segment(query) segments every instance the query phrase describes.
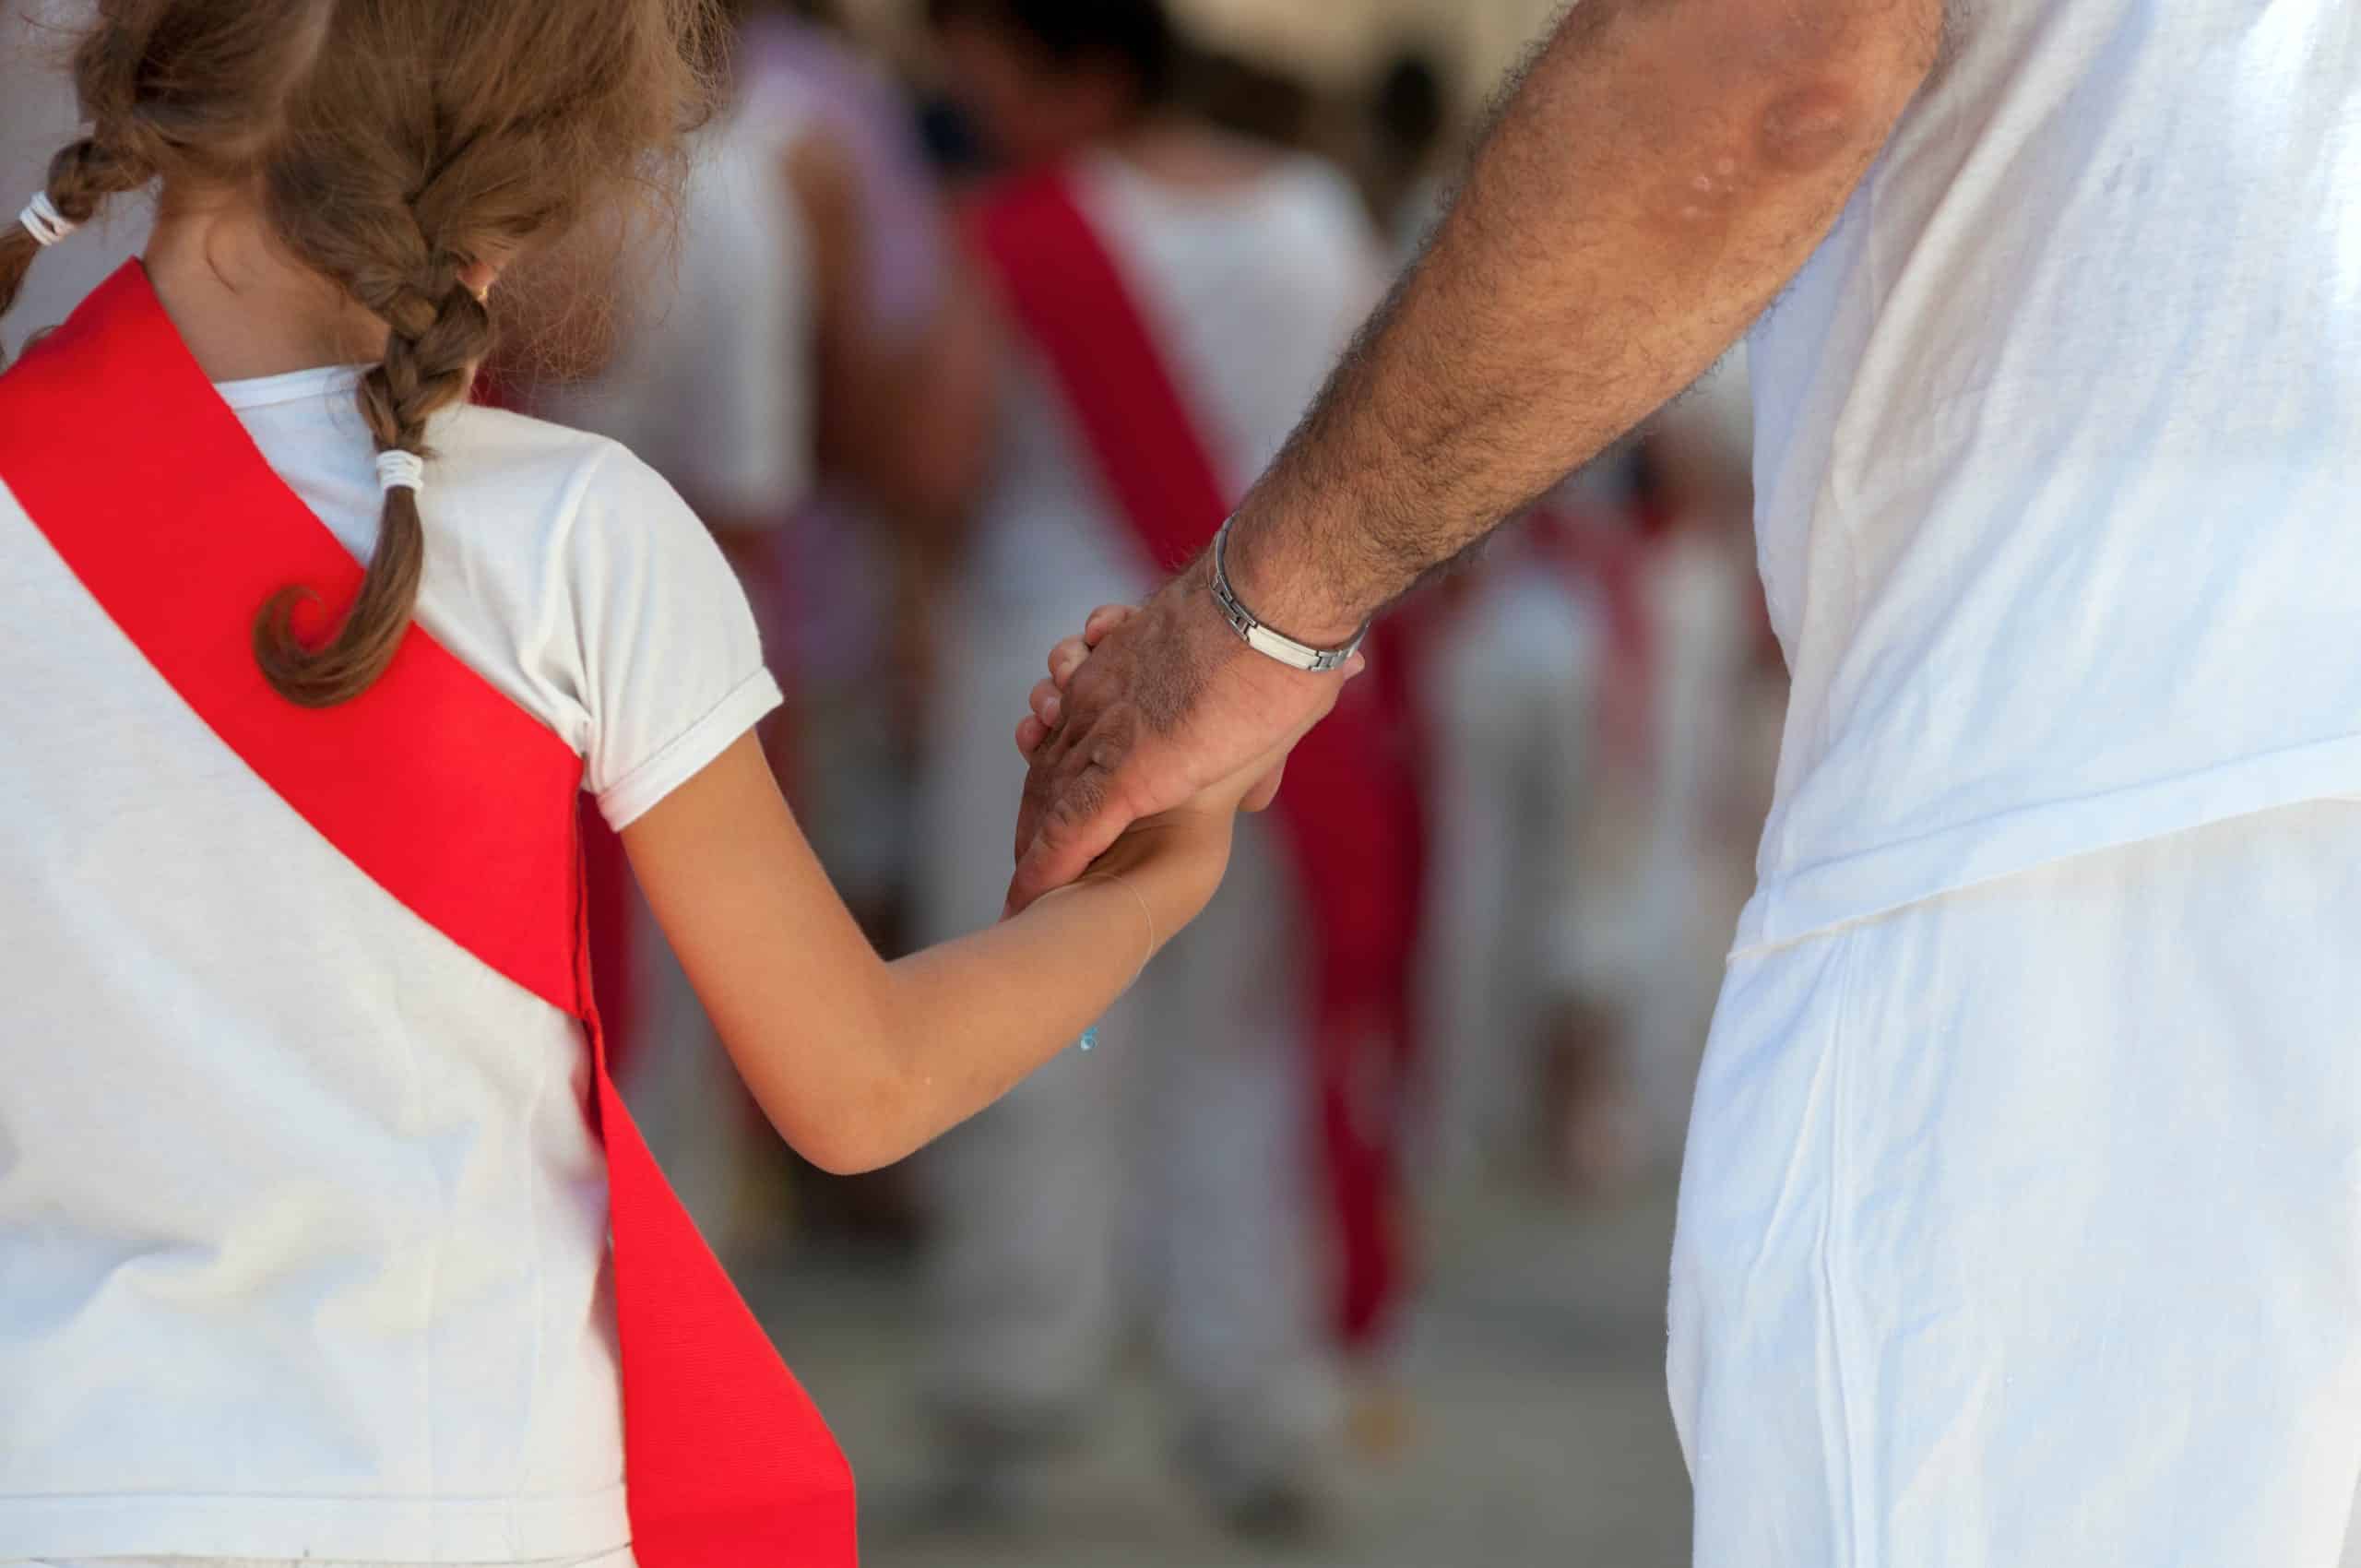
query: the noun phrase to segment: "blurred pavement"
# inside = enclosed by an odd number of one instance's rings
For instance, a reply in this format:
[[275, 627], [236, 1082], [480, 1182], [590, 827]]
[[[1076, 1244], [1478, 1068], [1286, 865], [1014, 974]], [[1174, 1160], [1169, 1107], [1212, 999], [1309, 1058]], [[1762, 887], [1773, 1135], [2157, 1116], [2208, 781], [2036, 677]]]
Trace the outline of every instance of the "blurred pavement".
[[915, 1289], [904, 1266], [813, 1256], [749, 1284], [756, 1306], [833, 1420], [863, 1481], [869, 1568], [1679, 1568], [1687, 1562], [1689, 1491], [1663, 1396], [1664, 1295], [1673, 1208], [1668, 1189], [1577, 1216], [1531, 1199], [1497, 1194], [1438, 1216], [1429, 1245], [1430, 1289], [1401, 1371], [1410, 1425], [1397, 1458], [1355, 1461], [1335, 1477], [1324, 1529], [1302, 1548], [1249, 1549], [1228, 1542], [1164, 1467], [1151, 1390], [1134, 1375], [1120, 1378], [1081, 1452], [1060, 1465], [1038, 1491], [1038, 1510], [1020, 1527], [921, 1535], [906, 1522], [924, 1475], [918, 1441]]

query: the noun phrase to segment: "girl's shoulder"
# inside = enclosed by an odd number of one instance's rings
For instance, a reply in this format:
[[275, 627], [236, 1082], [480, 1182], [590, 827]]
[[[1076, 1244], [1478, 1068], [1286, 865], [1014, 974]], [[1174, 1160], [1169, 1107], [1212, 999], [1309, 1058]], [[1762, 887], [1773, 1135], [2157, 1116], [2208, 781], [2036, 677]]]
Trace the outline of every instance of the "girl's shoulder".
[[606, 508], [621, 498], [685, 507], [656, 471], [617, 440], [540, 418], [505, 410], [470, 404], [437, 415], [431, 436], [435, 464], [429, 480], [449, 498], [512, 507], [555, 521], [570, 518], [586, 508]]
[[595, 790], [633, 772], [647, 737], [665, 733], [670, 705], [712, 706], [761, 665], [760, 644], [742, 590], [703, 523], [662, 476], [617, 441], [522, 414], [469, 405], [439, 415], [429, 434], [434, 450], [422, 506], [430, 538], [421, 619], [461, 656], [586, 754]]
[[464, 552], [525, 552], [541, 570], [561, 565], [575, 578], [623, 556], [637, 560], [687, 552], [701, 564], [714, 548], [705, 526], [669, 481], [620, 441], [545, 420], [498, 409], [469, 405], [440, 415], [432, 433], [435, 462], [429, 474], [431, 513], [439, 513], [446, 527], [437, 529]]

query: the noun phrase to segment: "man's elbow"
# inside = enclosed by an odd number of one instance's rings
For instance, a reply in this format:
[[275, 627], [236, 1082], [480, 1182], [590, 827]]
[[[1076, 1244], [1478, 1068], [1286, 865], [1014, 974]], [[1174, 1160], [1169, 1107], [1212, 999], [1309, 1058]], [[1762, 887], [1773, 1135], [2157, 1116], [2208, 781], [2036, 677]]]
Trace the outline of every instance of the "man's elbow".
[[1818, 175], [1836, 167], [1856, 165], [1882, 145], [1909, 94], [1893, 95], [1891, 83], [1866, 75], [1858, 77], [1823, 77], [1780, 91], [1759, 109], [1747, 128], [1751, 133], [1750, 163], [1773, 181]]
[[1945, 0], [1716, 0], [1735, 31], [1735, 50], [1751, 65], [1769, 96], [1756, 122], [1757, 151], [1766, 165], [1804, 171], [1843, 159], [1865, 144], [1879, 145], [1935, 66], [1942, 38]]
[[[1620, 0], [1623, 17], [1636, 27], [1644, 17], [1662, 29], [1652, 40], [1653, 65], [1633, 72], [1648, 85], [1641, 114], [1658, 114], [1667, 147], [1678, 148], [1666, 172], [1674, 183], [1651, 196], [1652, 211], [1692, 243], [1751, 232], [1766, 220], [1785, 232], [1799, 199], [1820, 211], [1834, 186], [1848, 188], [1873, 160], [1932, 68], [1940, 41], [1941, 0]], [[1616, 0], [1585, 0], [1575, 18]]]
[[[1701, 7], [1737, 28], [1750, 19], [1772, 37], [1738, 35], [1698, 88], [1699, 101], [1718, 106], [1699, 118], [1703, 128], [1690, 158], [1673, 168], [1679, 183], [1663, 197], [1663, 212], [1691, 240], [1745, 231], [1764, 213], [1776, 213], [1781, 226], [1798, 199], [1821, 208], [1834, 186], [1848, 188], [1878, 154], [1933, 65], [1935, 40], [1910, 27], [1825, 32], [1770, 22], [1762, 16], [1848, 8], [1800, 0], [1768, 6], [1762, 0], [1704, 0]], [[1916, 6], [1919, 0], [1892, 0], [1896, 9]]]

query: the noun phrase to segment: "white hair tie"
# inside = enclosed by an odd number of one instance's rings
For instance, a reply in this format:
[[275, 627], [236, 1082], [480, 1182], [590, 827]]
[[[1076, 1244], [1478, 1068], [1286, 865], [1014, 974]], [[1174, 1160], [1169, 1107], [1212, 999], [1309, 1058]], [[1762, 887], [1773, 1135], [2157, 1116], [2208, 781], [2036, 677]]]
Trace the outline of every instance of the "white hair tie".
[[405, 487], [414, 493], [422, 493], [425, 469], [424, 460], [415, 454], [405, 450], [395, 449], [382, 452], [376, 457], [376, 467], [382, 489], [387, 492]]
[[20, 214], [19, 221], [41, 247], [47, 248], [73, 233], [79, 225], [64, 218], [45, 190], [35, 195]]

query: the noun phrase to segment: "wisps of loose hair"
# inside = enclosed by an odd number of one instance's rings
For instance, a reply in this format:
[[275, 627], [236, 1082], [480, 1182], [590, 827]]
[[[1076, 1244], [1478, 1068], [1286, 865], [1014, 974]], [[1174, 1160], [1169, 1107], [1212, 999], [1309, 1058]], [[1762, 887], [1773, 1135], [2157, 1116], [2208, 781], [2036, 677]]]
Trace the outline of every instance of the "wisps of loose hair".
[[[467, 397], [476, 369], [495, 346], [494, 314], [461, 279], [469, 267], [551, 242], [619, 195], [677, 192], [686, 137], [709, 113], [721, 39], [712, 0], [103, 0], [72, 59], [87, 135], [57, 153], [49, 168], [45, 193], [65, 220], [89, 222], [111, 198], [153, 184], [251, 195], [286, 251], [362, 304], [389, 329], [384, 357], [361, 381], [358, 406], [378, 449], [426, 456], [432, 417]], [[256, 659], [278, 692], [304, 706], [329, 707], [360, 695], [384, 673], [409, 627], [423, 572], [426, 547], [416, 492], [397, 487], [386, 493], [379, 538], [355, 603], [325, 642], [306, 643], [294, 625], [307, 589], [287, 588], [259, 609], [253, 633]], [[19, 225], [0, 233], [0, 315], [14, 304], [39, 245]]]

